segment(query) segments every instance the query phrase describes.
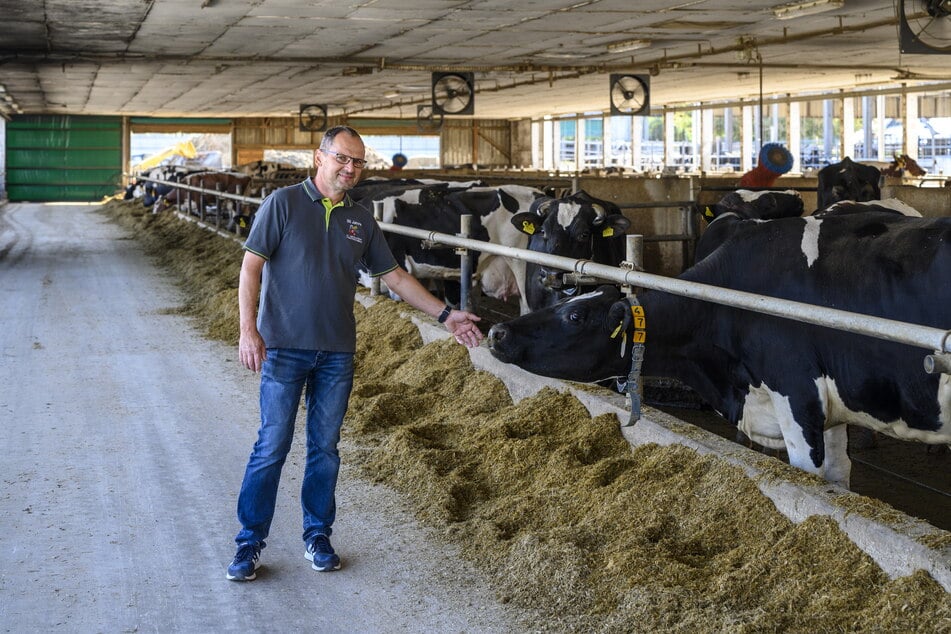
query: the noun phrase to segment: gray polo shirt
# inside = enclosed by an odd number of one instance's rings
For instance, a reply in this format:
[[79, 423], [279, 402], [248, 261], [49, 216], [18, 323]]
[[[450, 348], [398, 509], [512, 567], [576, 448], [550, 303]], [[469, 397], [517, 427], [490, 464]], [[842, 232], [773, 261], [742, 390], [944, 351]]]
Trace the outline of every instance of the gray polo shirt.
[[268, 348], [289, 348], [343, 352], [355, 352], [356, 332], [353, 305], [358, 278], [357, 265], [361, 262], [374, 277], [396, 269], [397, 264], [371, 211], [353, 204], [348, 196], [335, 206], [320, 194], [310, 178], [298, 184], [276, 190], [264, 200], [256, 214], [244, 249], [265, 258], [257, 322], [258, 329]]

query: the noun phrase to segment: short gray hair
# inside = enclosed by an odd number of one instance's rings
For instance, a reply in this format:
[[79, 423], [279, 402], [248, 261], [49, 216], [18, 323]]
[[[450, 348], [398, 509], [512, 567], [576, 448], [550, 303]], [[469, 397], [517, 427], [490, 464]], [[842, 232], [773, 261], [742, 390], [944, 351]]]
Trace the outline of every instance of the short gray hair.
[[323, 136], [320, 144], [319, 149], [324, 150], [328, 150], [332, 145], [334, 140], [337, 135], [344, 132], [357, 139], [363, 140], [362, 139], [359, 133], [351, 127], [343, 125], [330, 128], [326, 131]]

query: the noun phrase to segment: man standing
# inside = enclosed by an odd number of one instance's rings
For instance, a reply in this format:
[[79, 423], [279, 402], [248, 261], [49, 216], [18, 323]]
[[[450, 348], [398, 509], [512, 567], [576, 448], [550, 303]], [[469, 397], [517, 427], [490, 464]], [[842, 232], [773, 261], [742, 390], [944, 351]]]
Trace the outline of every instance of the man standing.
[[417, 280], [397, 265], [371, 212], [352, 203], [347, 193], [357, 182], [366, 162], [364, 142], [356, 131], [343, 125], [328, 130], [314, 154], [315, 176], [296, 185], [276, 190], [262, 202], [246, 242], [239, 283], [240, 336], [239, 357], [243, 366], [261, 374], [260, 395], [261, 425], [248, 462], [237, 502], [237, 516], [242, 527], [236, 536], [237, 552], [227, 571], [228, 580], [253, 581], [274, 513], [281, 471], [292, 441], [301, 396], [306, 387], [306, 460], [301, 495], [305, 556], [317, 571], [339, 570], [340, 562], [329, 541], [336, 512], [335, 493], [339, 464], [337, 445], [352, 386], [356, 331], [353, 309], [359, 261], [410, 305], [438, 319], [460, 343], [473, 348], [482, 338], [476, 314], [452, 309], [427, 291]]

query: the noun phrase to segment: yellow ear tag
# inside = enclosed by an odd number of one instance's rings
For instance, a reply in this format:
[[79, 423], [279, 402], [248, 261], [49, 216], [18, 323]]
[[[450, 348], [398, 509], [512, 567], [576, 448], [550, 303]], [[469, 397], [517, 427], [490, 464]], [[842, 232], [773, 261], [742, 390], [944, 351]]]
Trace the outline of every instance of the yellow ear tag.
[[709, 206], [707, 206], [704, 212], [704, 216], [708, 218], [713, 218], [714, 214]]
[[623, 320], [613, 332], [612, 331], [611, 337], [612, 339], [617, 337], [617, 336], [621, 330], [624, 324]]
[[522, 231], [529, 235], [533, 235], [535, 231], [535, 224], [528, 221], [523, 221], [522, 226]]
[[614, 231], [613, 227], [606, 227], [602, 232], [602, 237], [606, 237], [604, 238], [610, 237], [614, 235]]

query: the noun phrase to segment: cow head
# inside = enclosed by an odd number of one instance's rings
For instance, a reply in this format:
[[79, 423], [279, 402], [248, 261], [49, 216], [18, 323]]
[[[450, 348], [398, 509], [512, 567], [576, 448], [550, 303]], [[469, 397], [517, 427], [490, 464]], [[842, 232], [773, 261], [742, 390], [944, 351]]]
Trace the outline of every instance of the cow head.
[[804, 210], [803, 202], [799, 193], [793, 190], [777, 191], [753, 191], [741, 189], [724, 196], [719, 202], [704, 209], [704, 217], [711, 221], [727, 213], [731, 213], [742, 219], [772, 220], [780, 218], [801, 216]]
[[882, 174], [878, 168], [853, 162], [850, 158], [846, 157], [841, 162], [829, 165], [820, 170], [818, 174], [817, 195], [817, 208], [821, 210], [838, 201], [847, 200], [862, 202], [880, 199], [882, 195], [878, 184]]
[[[613, 203], [596, 199], [582, 191], [565, 198], [539, 197], [532, 204], [530, 211], [514, 214], [510, 220], [516, 228], [529, 236], [528, 250], [575, 259], [588, 259], [602, 264], [617, 265], [623, 257], [623, 235], [630, 226], [630, 222]], [[535, 308], [550, 305], [562, 297], [562, 272], [529, 262], [527, 266], [528, 299], [530, 307]]]
[[583, 382], [594, 382], [621, 376], [627, 376], [631, 365], [631, 338], [633, 330], [630, 305], [615, 286], [605, 285], [592, 292], [560, 301], [553, 305], [493, 326], [489, 331], [488, 342], [491, 354], [501, 361], [513, 364], [532, 373], [553, 378]]

